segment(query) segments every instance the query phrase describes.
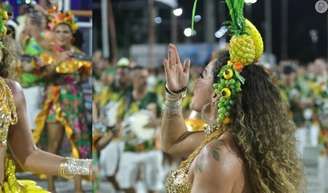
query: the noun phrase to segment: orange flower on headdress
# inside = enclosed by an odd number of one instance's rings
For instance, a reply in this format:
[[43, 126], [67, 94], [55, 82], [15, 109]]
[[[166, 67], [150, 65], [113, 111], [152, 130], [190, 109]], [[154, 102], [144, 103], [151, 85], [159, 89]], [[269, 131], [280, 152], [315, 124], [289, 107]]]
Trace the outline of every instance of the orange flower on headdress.
[[54, 15], [49, 24], [50, 29], [53, 30], [54, 30], [54, 28], [60, 24], [67, 24], [69, 26], [73, 33], [74, 33], [78, 30], [78, 26], [76, 22], [74, 21], [74, 17], [72, 13], [69, 11], [65, 12], [60, 12]]

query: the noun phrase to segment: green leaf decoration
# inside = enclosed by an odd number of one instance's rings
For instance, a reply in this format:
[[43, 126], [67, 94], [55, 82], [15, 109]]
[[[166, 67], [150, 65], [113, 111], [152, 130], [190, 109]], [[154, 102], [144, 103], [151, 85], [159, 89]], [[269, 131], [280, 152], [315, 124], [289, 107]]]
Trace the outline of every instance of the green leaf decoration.
[[241, 75], [240, 74], [237, 70], [235, 70], [235, 74], [238, 80], [243, 84], [245, 83], [245, 78]]
[[229, 12], [231, 19], [231, 24], [229, 25], [231, 33], [234, 35], [240, 35], [245, 33], [245, 19], [243, 15], [244, 4], [244, 0], [226, 0], [226, 3], [229, 10]]
[[195, 0], [193, 5], [192, 14], [192, 22], [191, 27], [193, 33], [194, 31], [195, 17], [197, 5], [198, 0]]

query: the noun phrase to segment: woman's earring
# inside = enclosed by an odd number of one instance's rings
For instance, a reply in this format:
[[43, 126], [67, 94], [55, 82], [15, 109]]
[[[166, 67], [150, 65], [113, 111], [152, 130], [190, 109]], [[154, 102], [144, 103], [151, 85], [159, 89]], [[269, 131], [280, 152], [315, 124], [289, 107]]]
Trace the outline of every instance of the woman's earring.
[[204, 105], [201, 110], [201, 118], [204, 122], [209, 123], [209, 118], [206, 114], [205, 112], [208, 111], [208, 107], [210, 107], [210, 103], [208, 103]]
[[[213, 108], [217, 102], [216, 101], [212, 101], [212, 102], [205, 104], [201, 111], [201, 117], [203, 120], [203, 121], [207, 123], [207, 127], [206, 125], [204, 132], [208, 135], [215, 131], [217, 129], [217, 125], [215, 117], [209, 117], [212, 116], [214, 114], [213, 111], [215, 108], [213, 110]], [[206, 112], [207, 110], [207, 114]], [[209, 108], [211, 109], [208, 109]]]
[[208, 124], [209, 125], [214, 125], [215, 123], [215, 117], [214, 119], [210, 116], [214, 113], [211, 111], [215, 110], [212, 108], [214, 102], [212, 102], [214, 101], [210, 102], [204, 105], [202, 109], [201, 110], [201, 116], [202, 120]]

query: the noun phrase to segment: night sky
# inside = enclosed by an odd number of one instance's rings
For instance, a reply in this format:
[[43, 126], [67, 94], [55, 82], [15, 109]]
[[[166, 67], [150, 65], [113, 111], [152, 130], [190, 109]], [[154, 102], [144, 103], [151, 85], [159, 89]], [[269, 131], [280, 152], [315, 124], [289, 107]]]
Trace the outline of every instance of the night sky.
[[[316, 12], [315, 7], [316, 0], [288, 0], [288, 57], [292, 59], [298, 59], [305, 63], [312, 60], [317, 57], [327, 57], [327, 24], [328, 12], [321, 14]], [[114, 9], [114, 14], [116, 25], [118, 47], [122, 52], [127, 51], [132, 44], [136, 44], [147, 43], [148, 38], [147, 17], [147, 0], [112, 0]], [[179, 43], [190, 42], [204, 42], [204, 16], [202, 21], [196, 24], [197, 36], [190, 38], [184, 37], [183, 32], [184, 28], [190, 26], [191, 18], [191, 13], [193, 1], [189, 0], [179, 0], [179, 6], [184, 9], [183, 15], [178, 20], [179, 25], [178, 34], [178, 39]], [[281, 0], [272, 0], [272, 42], [273, 52], [280, 60], [281, 46], [281, 22], [282, 18], [281, 9]], [[154, 4], [158, 8], [157, 16], [162, 17], [162, 23], [156, 26], [156, 43], [169, 43], [170, 39], [170, 8], [160, 3]], [[246, 15], [257, 27], [264, 37], [264, 0], [258, 0], [258, 2], [252, 5], [251, 15]], [[97, 3], [101, 0], [94, 0], [94, 27], [99, 29], [100, 25], [100, 12]], [[312, 43], [311, 39], [309, 34], [310, 30], [315, 30], [318, 35], [318, 41], [316, 44]], [[222, 23], [219, 19], [217, 4], [224, 2], [221, 0], [216, 2], [216, 21], [217, 19], [216, 29], [219, 29]], [[203, 16], [203, 0], [200, 0], [197, 13]], [[101, 39], [95, 37], [95, 48], [99, 47]], [[227, 11], [226, 18], [228, 18]], [[97, 36], [97, 32], [94, 34]]]

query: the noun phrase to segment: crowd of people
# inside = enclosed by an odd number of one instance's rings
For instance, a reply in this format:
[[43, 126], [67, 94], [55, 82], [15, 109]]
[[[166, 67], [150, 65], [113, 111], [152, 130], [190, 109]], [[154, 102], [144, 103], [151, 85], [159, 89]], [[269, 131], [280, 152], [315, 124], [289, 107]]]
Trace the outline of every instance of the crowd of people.
[[[94, 147], [98, 153], [97, 157], [101, 173], [113, 186], [117, 191], [130, 192], [135, 192], [137, 187], [133, 185], [139, 181], [148, 192], [161, 192], [168, 171], [176, 166], [179, 160], [173, 159], [167, 154], [161, 151], [159, 136], [160, 120], [163, 116], [162, 111], [164, 105], [165, 83], [164, 70], [162, 64], [155, 68], [151, 68], [137, 64], [132, 59], [122, 58], [115, 63], [110, 64], [106, 59], [102, 57], [100, 52], [96, 52], [93, 59], [94, 65], [94, 110]], [[327, 79], [328, 64], [325, 59], [319, 58], [307, 64], [301, 64], [294, 60], [281, 61], [278, 65], [274, 65], [270, 68], [266, 68], [273, 77], [273, 81], [280, 89], [281, 95], [288, 105], [290, 119], [294, 120], [298, 129], [308, 131], [317, 135], [316, 137], [302, 142], [308, 145], [320, 146], [322, 155], [328, 156], [328, 103], [327, 96], [328, 92]], [[195, 132], [203, 130], [206, 125], [201, 114], [190, 109], [192, 87], [202, 70], [199, 66], [191, 65], [191, 81], [188, 92], [182, 102], [184, 118], [189, 132]], [[213, 51], [212, 59], [216, 57], [219, 51]]]
[[288, 100], [290, 116], [298, 128], [307, 130], [316, 133], [316, 137], [311, 139], [307, 139], [305, 143], [315, 145], [319, 145], [321, 150], [321, 154], [327, 155], [328, 151], [328, 127], [327, 123], [328, 117], [328, 102], [327, 98], [328, 94], [327, 80], [327, 62], [324, 58], [319, 58], [305, 65], [301, 65], [296, 61], [282, 61], [277, 70], [278, 84], [286, 101]]
[[[92, 68], [90, 58], [80, 49], [83, 43], [75, 15], [68, 11], [59, 11], [58, 1], [48, 1], [46, 6], [30, 3], [20, 5], [18, 15], [14, 17], [9, 1], [1, 4], [2, 22], [7, 25], [6, 37], [1, 38], [1, 59], [8, 63], [7, 68], [1, 67], [1, 71], [9, 70], [8, 77], [20, 83], [24, 90], [28, 107], [27, 117], [25, 121], [32, 119], [25, 127], [34, 133], [25, 137], [33, 137], [32, 141], [37, 147], [50, 153], [75, 158], [74, 164], [66, 164], [70, 169], [59, 174], [52, 170], [59, 171], [55, 164], [61, 164], [59, 159], [44, 159], [42, 156], [38, 158], [54, 169], [45, 171], [47, 167], [39, 169], [35, 167], [32, 171], [40, 174], [40, 178], [48, 177], [48, 191], [56, 192], [54, 176], [71, 177], [67, 171], [74, 169], [75, 192], [82, 192], [81, 178], [78, 174], [88, 175], [85, 171], [91, 172], [91, 168], [92, 112], [92, 91], [91, 76]], [[10, 187], [14, 193], [15, 186], [10, 180]], [[44, 192], [40, 188], [32, 192]], [[31, 101], [36, 101], [35, 106], [31, 106]], [[39, 88], [34, 92], [29, 92], [34, 88]]]

